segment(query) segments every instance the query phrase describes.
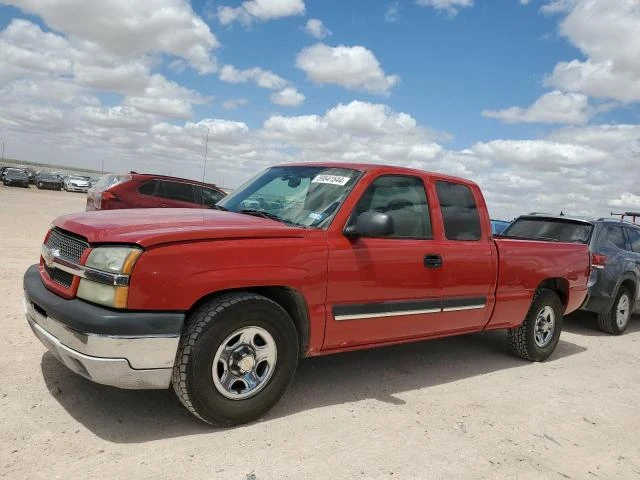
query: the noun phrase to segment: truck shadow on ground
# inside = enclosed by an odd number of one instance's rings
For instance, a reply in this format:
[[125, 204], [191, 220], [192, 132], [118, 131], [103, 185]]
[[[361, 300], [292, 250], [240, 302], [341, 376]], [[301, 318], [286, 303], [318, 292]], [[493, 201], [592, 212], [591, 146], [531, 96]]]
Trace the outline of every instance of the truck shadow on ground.
[[[402, 392], [423, 389], [505, 369], [524, 368], [531, 363], [515, 357], [508, 352], [506, 333], [498, 331], [480, 333], [301, 360], [294, 380], [282, 400], [261, 422], [267, 422], [303, 411], [367, 399], [373, 399], [390, 404], [401, 405], [407, 403], [395, 395]], [[201, 423], [190, 415], [171, 391], [143, 391], [123, 390], [95, 384], [71, 372], [47, 352], [43, 355], [41, 364], [44, 380], [52, 395], [72, 417], [102, 439], [117, 443], [137, 443], [188, 435], [209, 434], [221, 431]], [[553, 355], [547, 362], [556, 362], [563, 358], [583, 352], [585, 348], [561, 339]]]
[[[589, 336], [599, 336], [610, 337], [613, 335], [603, 332], [599, 329], [596, 315], [592, 313], [584, 311], [578, 311], [565, 317], [563, 323], [563, 330], [572, 333]], [[634, 314], [631, 319], [629, 325], [624, 333], [624, 335], [640, 331], [640, 315]]]

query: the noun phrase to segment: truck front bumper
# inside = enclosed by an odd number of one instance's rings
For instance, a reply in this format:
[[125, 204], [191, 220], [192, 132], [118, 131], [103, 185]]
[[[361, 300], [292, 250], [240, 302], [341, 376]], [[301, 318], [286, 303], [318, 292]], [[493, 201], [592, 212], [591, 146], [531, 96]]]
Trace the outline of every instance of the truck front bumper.
[[27, 321], [36, 336], [54, 356], [71, 370], [97, 383], [128, 389], [164, 389], [169, 387], [173, 366], [185, 315], [181, 313], [115, 311], [87, 303], [77, 299], [67, 300], [56, 295], [45, 288], [40, 277], [38, 266], [34, 265], [27, 270], [24, 279], [25, 298], [23, 303]]

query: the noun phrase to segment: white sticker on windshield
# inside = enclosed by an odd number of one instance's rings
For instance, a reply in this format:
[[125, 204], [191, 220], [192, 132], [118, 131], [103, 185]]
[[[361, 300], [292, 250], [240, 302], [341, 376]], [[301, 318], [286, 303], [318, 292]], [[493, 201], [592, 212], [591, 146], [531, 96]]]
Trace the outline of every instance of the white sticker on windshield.
[[317, 175], [312, 181], [312, 183], [322, 183], [335, 185], [344, 186], [350, 179], [350, 177], [339, 176], [335, 175]]

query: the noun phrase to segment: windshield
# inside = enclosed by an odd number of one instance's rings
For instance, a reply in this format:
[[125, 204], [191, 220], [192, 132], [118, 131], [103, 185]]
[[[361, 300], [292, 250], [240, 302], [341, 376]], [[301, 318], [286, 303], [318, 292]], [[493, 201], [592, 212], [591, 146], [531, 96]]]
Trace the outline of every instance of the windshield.
[[548, 218], [522, 218], [514, 221], [501, 235], [507, 236], [531, 239], [548, 240], [552, 240], [564, 242], [573, 242], [588, 243], [594, 225], [569, 220]]
[[330, 168], [322, 166], [284, 166], [269, 168], [217, 203], [217, 207], [231, 211], [262, 216], [300, 227], [323, 228], [328, 225], [336, 212], [361, 175], [360, 171], [344, 168]]
[[48, 173], [42, 173], [39, 175], [39, 179], [44, 180], [58, 180], [58, 179], [55, 175]]
[[22, 170], [10, 168], [6, 170], [5, 174], [7, 177], [16, 178], [16, 179], [20, 178], [26, 178], [27, 176], [26, 172]]

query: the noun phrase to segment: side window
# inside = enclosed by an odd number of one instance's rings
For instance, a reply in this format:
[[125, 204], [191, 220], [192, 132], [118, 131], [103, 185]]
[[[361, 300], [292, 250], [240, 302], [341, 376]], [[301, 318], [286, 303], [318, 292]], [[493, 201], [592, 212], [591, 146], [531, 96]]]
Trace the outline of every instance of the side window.
[[640, 229], [636, 228], [626, 228], [627, 231], [631, 248], [632, 251], [636, 253], [640, 253]]
[[143, 184], [138, 188], [138, 192], [141, 194], [148, 195], [154, 195], [156, 188], [156, 180], [152, 180]]
[[211, 206], [215, 205], [218, 201], [224, 197], [224, 194], [216, 190], [209, 188], [205, 187], [201, 187], [202, 203], [207, 206]]
[[479, 240], [481, 237], [481, 225], [479, 213], [471, 189], [465, 185], [443, 181], [437, 181], [436, 186], [437, 194], [439, 199], [444, 225], [445, 235], [448, 240]]
[[160, 180], [158, 188], [157, 196], [180, 201], [195, 203], [195, 198], [193, 186], [190, 184], [170, 181]]
[[608, 225], [606, 231], [605, 242], [604, 246], [609, 247], [615, 247], [619, 249], [626, 250], [626, 244], [622, 227], [618, 226]]
[[427, 239], [432, 238], [431, 224], [425, 188], [422, 180], [416, 177], [390, 175], [380, 177], [374, 180], [361, 197], [353, 213], [349, 223], [354, 224], [360, 214], [369, 211], [376, 211], [386, 213], [391, 217], [393, 225], [393, 232], [389, 237], [396, 238], [416, 238]]

